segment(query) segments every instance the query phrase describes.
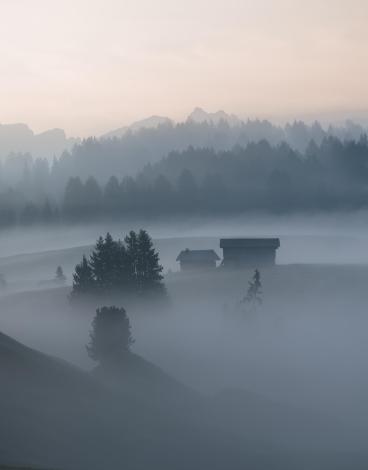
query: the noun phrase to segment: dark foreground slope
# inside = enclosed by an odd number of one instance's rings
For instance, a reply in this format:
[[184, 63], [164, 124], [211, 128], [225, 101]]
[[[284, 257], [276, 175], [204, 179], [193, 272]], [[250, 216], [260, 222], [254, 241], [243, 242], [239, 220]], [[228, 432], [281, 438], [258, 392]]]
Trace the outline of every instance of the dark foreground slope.
[[[222, 468], [230, 454], [239, 462], [247, 458], [248, 451], [243, 450], [239, 439], [212, 428], [210, 424], [194, 418], [196, 413], [185, 414], [183, 408], [190, 409], [199, 406], [199, 398], [154, 368], [137, 358], [138, 366], [149, 379], [143, 379], [145, 393], [134, 393], [132, 384], [125, 392], [123, 387], [104, 387], [94, 378], [65, 363], [27, 348], [4, 335], [0, 334], [0, 456], [3, 464], [8, 464], [60, 468], [114, 468], [120, 466], [126, 469], [156, 468], [160, 469], [203, 468]], [[171, 392], [175, 400], [165, 405], [167, 397], [160, 400], [159, 393], [160, 388], [168, 390], [172, 387]], [[161, 385], [152, 388], [154, 396], [149, 399], [150, 394], [148, 388], [157, 380]], [[142, 380], [137, 378], [136, 386]]]
[[[319, 420], [309, 419], [308, 430], [299, 425], [300, 421], [307, 422], [304, 415], [293, 410], [274, 405], [245, 393], [227, 394], [211, 399], [201, 397], [169, 377], [153, 365], [133, 354], [122, 366], [121, 372], [96, 370], [92, 376], [65, 363], [32, 350], [0, 333], [0, 464], [65, 469], [170, 469], [276, 469], [299, 468], [330, 469], [347, 468], [348, 461], [355, 468], [366, 468], [364, 456], [350, 447], [340, 445], [334, 449], [330, 446], [325, 450], [312, 442], [332, 431], [332, 427]], [[300, 445], [295, 445], [296, 435], [302, 437]], [[282, 439], [274, 439], [277, 434], [282, 434]]]

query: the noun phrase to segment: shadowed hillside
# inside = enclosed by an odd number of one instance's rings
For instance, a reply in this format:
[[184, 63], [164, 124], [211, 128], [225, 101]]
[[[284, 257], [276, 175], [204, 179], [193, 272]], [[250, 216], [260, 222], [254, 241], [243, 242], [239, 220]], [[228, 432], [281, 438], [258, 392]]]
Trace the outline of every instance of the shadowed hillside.
[[[234, 443], [219, 431], [214, 430], [207, 424], [194, 419], [195, 413], [180, 417], [182, 406], [178, 410], [165, 404], [158, 394], [154, 400], [146, 400], [152, 390], [150, 382], [159, 382], [169, 391], [166, 385], [175, 383], [175, 397], [181, 386], [141, 359], [134, 358], [132, 364], [135, 376], [140, 373], [148, 378], [145, 382], [145, 394], [135, 394], [133, 388], [120, 387], [107, 389], [87, 374], [63, 362], [32, 350], [1, 334], [0, 339], [0, 413], [2, 417], [0, 425], [0, 454], [3, 462], [44, 467], [50, 466], [60, 468], [112, 468], [119, 463], [130, 469], [147, 468], [185, 468], [189, 465], [193, 468], [201, 468], [205, 461], [213, 468], [221, 457], [220, 449], [235, 452]], [[181, 401], [190, 403], [193, 398], [191, 394], [186, 395], [184, 386]], [[140, 378], [137, 383], [143, 389]]]
[[[319, 468], [346, 468], [340, 465], [348, 454], [348, 445], [337, 458], [332, 449], [320, 448], [319, 441], [333, 429], [321, 420], [295, 410], [289, 409], [243, 392], [230, 392], [213, 399], [201, 397], [167, 376], [159, 369], [134, 355], [121, 364], [121, 375], [115, 371], [95, 371], [94, 378], [62, 361], [47, 356], [26, 347], [0, 333], [0, 415], [0, 453], [3, 464], [26, 465], [45, 468], [114, 468], [123, 464], [125, 469], [183, 469], [187, 468], [240, 469], [248, 464], [255, 469], [273, 468], [277, 469], [294, 468], [300, 457]], [[355, 469], [364, 460], [355, 452]], [[287, 449], [292, 441], [293, 451]], [[336, 435], [333, 439], [336, 446]]]

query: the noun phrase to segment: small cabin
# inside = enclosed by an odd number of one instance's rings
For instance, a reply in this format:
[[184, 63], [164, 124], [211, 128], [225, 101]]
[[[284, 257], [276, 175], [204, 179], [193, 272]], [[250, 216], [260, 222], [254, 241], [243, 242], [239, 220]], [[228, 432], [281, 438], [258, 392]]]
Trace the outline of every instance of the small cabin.
[[222, 266], [230, 268], [254, 268], [272, 266], [276, 264], [276, 251], [280, 246], [280, 240], [277, 238], [241, 238], [237, 239], [220, 239], [220, 246], [223, 250], [223, 259]]
[[176, 261], [180, 262], [180, 267], [181, 271], [202, 270], [212, 269], [216, 268], [216, 262], [220, 260], [219, 256], [217, 254], [214, 250], [193, 250], [185, 249], [177, 256]]

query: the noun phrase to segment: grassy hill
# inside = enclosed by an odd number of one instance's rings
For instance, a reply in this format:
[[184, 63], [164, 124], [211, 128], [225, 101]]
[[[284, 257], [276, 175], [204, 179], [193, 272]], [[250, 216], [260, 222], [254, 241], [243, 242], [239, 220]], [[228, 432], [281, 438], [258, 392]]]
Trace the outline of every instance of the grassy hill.
[[[182, 413], [183, 406], [199, 406], [196, 398], [183, 387], [143, 360], [134, 357], [130, 372], [124, 377], [131, 385], [118, 387], [104, 386], [100, 381], [60, 360], [46, 356], [26, 347], [1, 333], [0, 338], [0, 380], [1, 384], [0, 399], [0, 455], [3, 463], [27, 466], [62, 468], [114, 468], [121, 465], [128, 469], [151, 468], [200, 468], [199, 462], [216, 465], [218, 459], [223, 460], [228, 452], [238, 452], [232, 442], [227, 442], [226, 435], [218, 429], [212, 430], [209, 424], [193, 419]], [[159, 388], [174, 396], [175, 400], [170, 405], [162, 394], [158, 394]], [[130, 378], [133, 370], [136, 377], [141, 375], [142, 379], [133, 384]], [[135, 393], [135, 384], [145, 393]], [[178, 407], [178, 392], [182, 406]], [[175, 388], [169, 390], [169, 384]], [[156, 388], [150, 385], [155, 382]]]
[[[0, 333], [0, 457], [4, 465], [30, 466], [35, 468], [86, 469], [114, 468], [137, 469], [244, 469], [286, 469], [290, 468], [343, 469], [342, 462], [354, 462], [354, 468], [364, 468], [365, 456], [348, 446], [336, 447], [340, 441], [334, 436], [334, 448], [323, 445], [324, 436], [334, 428], [311, 415], [307, 421], [303, 412], [269, 402], [261, 397], [243, 392], [230, 392], [212, 398], [201, 396], [188, 389], [142, 358], [132, 355], [121, 368], [121, 374], [96, 370], [92, 376], [58, 359], [50, 357], [28, 348]], [[297, 465], [309, 461], [312, 467]], [[294, 445], [299, 438], [299, 447]]]

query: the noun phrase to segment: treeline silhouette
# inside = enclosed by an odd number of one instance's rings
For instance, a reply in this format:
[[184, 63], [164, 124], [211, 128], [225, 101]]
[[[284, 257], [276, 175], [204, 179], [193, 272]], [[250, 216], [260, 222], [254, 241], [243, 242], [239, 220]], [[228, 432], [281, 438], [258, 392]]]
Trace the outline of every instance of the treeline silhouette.
[[210, 122], [195, 122], [190, 120], [183, 123], [175, 124], [169, 123], [160, 125], [156, 128], [144, 129], [134, 132], [128, 132], [123, 136], [118, 138], [96, 139], [90, 138], [75, 146], [71, 152], [65, 152], [58, 161], [54, 163], [52, 170], [59, 180], [69, 176], [78, 176], [85, 180], [88, 176], [93, 176], [102, 184], [106, 183], [110, 176], [114, 175], [121, 179], [128, 175], [133, 176], [147, 164], [157, 162], [171, 151], [184, 151], [190, 146], [197, 148], [211, 148], [217, 151], [231, 150], [235, 146], [245, 147], [250, 143], [256, 143], [266, 139], [273, 147], [285, 142], [293, 149], [304, 153], [308, 145], [312, 140], [319, 146], [324, 139], [333, 136], [343, 141], [348, 140], [358, 140], [365, 132], [364, 128], [352, 122], [347, 122], [345, 126], [340, 128], [331, 126], [325, 131], [318, 122], [308, 125], [301, 121], [296, 121], [283, 127], [274, 125], [268, 121], [250, 120], [233, 125], [224, 120], [220, 120], [217, 124]]
[[197, 148], [211, 148], [217, 151], [231, 150], [235, 146], [245, 147], [249, 144], [267, 140], [271, 146], [277, 146], [285, 142], [293, 149], [303, 153], [312, 140], [319, 146], [324, 139], [332, 136], [342, 141], [358, 141], [367, 130], [349, 120], [343, 127], [330, 127], [325, 130], [318, 122], [308, 125], [300, 120], [282, 127], [274, 125], [268, 121], [252, 120], [230, 124], [224, 119], [216, 123], [188, 121], [176, 124], [170, 123], [162, 124], [155, 128], [128, 131], [120, 138], [88, 138], [77, 144], [69, 151], [65, 151], [51, 162], [53, 155], [48, 159], [33, 159], [30, 154], [11, 154], [0, 165], [0, 186], [5, 190], [9, 187], [22, 190], [26, 197], [34, 199], [44, 191], [52, 197], [60, 198], [70, 177], [79, 177], [84, 181], [90, 176], [95, 177], [100, 184], [106, 184], [111, 175], [115, 175], [120, 180], [126, 176], [133, 176], [147, 164], [157, 162], [172, 151], [184, 151], [190, 146]]
[[96, 220], [101, 217], [174, 215], [187, 214], [208, 214], [239, 213], [249, 211], [281, 212], [356, 209], [368, 207], [368, 142], [365, 136], [358, 141], [343, 142], [336, 138], [325, 138], [319, 146], [312, 140], [303, 154], [284, 143], [273, 147], [266, 141], [249, 144], [245, 147], [236, 147], [228, 151], [216, 151], [212, 149], [190, 147], [180, 152], [172, 152], [156, 164], [149, 164], [135, 177], [128, 176], [120, 179], [113, 175], [105, 184], [101, 184], [92, 176], [83, 181], [80, 177], [73, 177], [68, 180], [62, 197], [57, 202], [49, 193], [38, 200], [28, 201], [20, 190], [10, 190], [0, 195], [0, 222], [2, 226], [43, 222]]

